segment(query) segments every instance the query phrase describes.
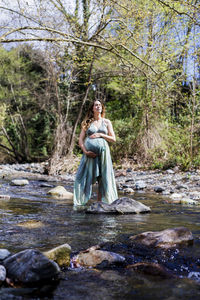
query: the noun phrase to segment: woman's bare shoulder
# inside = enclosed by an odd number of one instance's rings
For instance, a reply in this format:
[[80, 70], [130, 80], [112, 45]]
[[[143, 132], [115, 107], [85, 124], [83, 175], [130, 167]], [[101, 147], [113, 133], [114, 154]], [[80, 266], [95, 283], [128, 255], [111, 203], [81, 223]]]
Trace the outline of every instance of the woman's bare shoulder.
[[104, 118], [104, 121], [107, 126], [111, 124], [111, 121], [108, 119]]

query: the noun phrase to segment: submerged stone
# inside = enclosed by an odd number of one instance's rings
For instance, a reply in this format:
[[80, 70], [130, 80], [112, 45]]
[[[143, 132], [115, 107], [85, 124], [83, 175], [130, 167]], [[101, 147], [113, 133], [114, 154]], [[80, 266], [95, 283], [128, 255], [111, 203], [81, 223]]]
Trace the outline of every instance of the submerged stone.
[[171, 278], [175, 277], [170, 271], [161, 265], [156, 263], [146, 262], [140, 262], [132, 265], [128, 265], [127, 268], [127, 269], [131, 269], [135, 271], [143, 273], [149, 275], [158, 276], [162, 278]]
[[44, 225], [41, 221], [35, 220], [29, 220], [28, 221], [17, 223], [16, 225], [21, 227], [30, 228], [28, 229], [40, 228], [44, 226]]
[[101, 202], [97, 202], [92, 204], [86, 211], [88, 213], [123, 213], [121, 214], [128, 213], [144, 213], [149, 212], [152, 210], [150, 208], [140, 202], [130, 198], [126, 197], [123, 197], [116, 200], [110, 204], [108, 204]]
[[176, 247], [180, 245], [189, 245], [193, 244], [193, 238], [192, 234], [190, 230], [184, 227], [178, 227], [176, 228], [168, 229], [161, 231], [155, 232], [149, 231], [151, 232], [146, 232], [133, 236], [130, 237], [131, 240], [139, 244], [146, 246], [156, 247], [166, 249]]
[[54, 278], [59, 274], [60, 270], [59, 266], [55, 262], [50, 260], [42, 253], [38, 250], [32, 249], [27, 249], [9, 257], [3, 261], [3, 263], [7, 271], [7, 277], [15, 282], [19, 282], [27, 284], [34, 283], [38, 283], [42, 281], [50, 280]]
[[59, 266], [69, 266], [70, 264], [70, 257], [71, 249], [70, 245], [66, 244], [64, 244], [57, 247], [45, 252], [43, 252], [44, 255], [51, 260], [55, 261]]

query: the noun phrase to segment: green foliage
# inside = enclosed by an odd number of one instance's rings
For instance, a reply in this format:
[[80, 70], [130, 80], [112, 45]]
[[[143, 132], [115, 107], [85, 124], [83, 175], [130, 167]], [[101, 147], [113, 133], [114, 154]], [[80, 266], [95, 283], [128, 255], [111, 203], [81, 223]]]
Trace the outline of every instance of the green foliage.
[[[0, 125], [4, 127], [4, 131], [0, 132], [4, 145], [10, 147], [13, 157], [19, 161], [29, 161], [47, 158], [51, 150], [52, 138], [52, 129], [55, 123], [53, 115], [48, 112], [47, 110], [41, 109], [42, 104], [41, 100], [44, 94], [45, 88], [45, 75], [48, 72], [45, 70], [44, 57], [41, 57], [41, 53], [34, 50], [30, 47], [21, 47], [12, 49], [8, 51], [0, 47], [0, 60], [1, 64], [0, 75], [0, 104], [1, 108], [0, 119]], [[5, 138], [5, 131], [7, 134], [7, 142]]]
[[[199, 150], [195, 157], [191, 156], [190, 139], [190, 127], [186, 125], [187, 126], [181, 126], [178, 124], [170, 123], [165, 129], [162, 133], [164, 140], [164, 147], [155, 148], [151, 151], [150, 155], [152, 160], [151, 164], [151, 168], [156, 169], [165, 169], [172, 168], [178, 166], [183, 170], [188, 170], [193, 167], [199, 167], [200, 165], [199, 154]], [[196, 135], [194, 139], [195, 145], [195, 149], [199, 149], [199, 140]]]
[[112, 144], [111, 149], [114, 162], [115, 161], [116, 161], [123, 157], [128, 157], [133, 155], [135, 151], [134, 147], [133, 147], [135, 140], [132, 121], [131, 119], [127, 119], [123, 120], [124, 119], [120, 119], [118, 120], [114, 120], [113, 122], [113, 126], [116, 136], [116, 143]]

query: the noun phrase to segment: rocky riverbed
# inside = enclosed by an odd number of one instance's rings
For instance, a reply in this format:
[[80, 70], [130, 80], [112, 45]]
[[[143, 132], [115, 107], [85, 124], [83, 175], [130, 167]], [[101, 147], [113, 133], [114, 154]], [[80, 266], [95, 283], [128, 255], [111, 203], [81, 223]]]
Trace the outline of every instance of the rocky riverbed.
[[[138, 299], [199, 299], [200, 269], [200, 232], [199, 228], [200, 198], [200, 175], [199, 171], [181, 172], [175, 169], [163, 171], [136, 171], [129, 168], [115, 171], [116, 180], [120, 199], [111, 206], [111, 214], [107, 213], [110, 208], [94, 203], [88, 211], [79, 211], [73, 210], [72, 192], [75, 173], [71, 172], [54, 176], [45, 175], [46, 164], [42, 164], [0, 165], [0, 234], [0, 277], [2, 286], [0, 290], [0, 299], [43, 299], [85, 299], [102, 298], [107, 300], [124, 298], [132, 299], [133, 295]], [[138, 213], [138, 205], [136, 211], [132, 211], [132, 206], [137, 200], [145, 206], [145, 213]], [[57, 256], [58, 245], [63, 245], [66, 250], [65, 255]], [[95, 201], [96, 194], [94, 190], [92, 201]], [[23, 271], [23, 277], [18, 271], [20, 267]], [[50, 277], [46, 280], [46, 270]], [[48, 268], [52, 269], [52, 273], [48, 272]], [[166, 290], [164, 297], [162, 290]], [[60, 194], [56, 195], [55, 190]], [[56, 252], [52, 251], [54, 247]]]
[[[178, 203], [192, 205], [199, 205], [200, 199], [200, 170], [184, 172], [181, 172], [177, 169], [169, 169], [165, 171], [154, 170], [144, 171], [136, 171], [129, 168], [128, 169], [115, 171], [116, 181], [118, 190], [126, 195], [133, 195], [137, 191], [157, 193], [166, 196], [167, 201], [174, 203]], [[17, 179], [15, 178], [41, 180], [59, 182], [59, 181], [66, 182], [73, 182], [75, 177], [75, 172], [53, 176], [45, 175], [46, 163], [32, 163], [30, 164], [22, 164], [0, 165], [0, 177], [8, 180]]]

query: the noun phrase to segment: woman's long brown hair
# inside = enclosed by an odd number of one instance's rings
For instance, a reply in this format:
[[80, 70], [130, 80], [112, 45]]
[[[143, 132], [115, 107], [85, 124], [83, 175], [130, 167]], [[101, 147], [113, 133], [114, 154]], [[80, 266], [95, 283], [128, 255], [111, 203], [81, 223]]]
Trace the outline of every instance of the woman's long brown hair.
[[94, 121], [94, 115], [93, 111], [94, 103], [97, 101], [101, 103], [102, 107], [101, 117], [104, 118], [105, 116], [105, 107], [103, 103], [99, 100], [95, 100], [90, 106], [86, 115], [84, 119], [81, 124], [81, 128], [85, 130], [85, 131], [89, 128], [90, 124]]

